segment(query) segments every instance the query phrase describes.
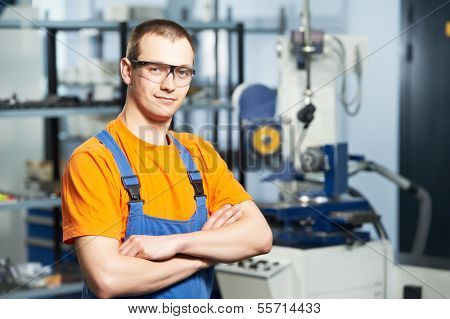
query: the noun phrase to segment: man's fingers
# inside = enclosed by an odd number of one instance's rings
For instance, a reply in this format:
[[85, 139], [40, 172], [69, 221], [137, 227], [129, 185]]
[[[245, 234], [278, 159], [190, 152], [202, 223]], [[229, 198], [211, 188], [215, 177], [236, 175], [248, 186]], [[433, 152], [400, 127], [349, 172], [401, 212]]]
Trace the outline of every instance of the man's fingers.
[[125, 255], [126, 256], [132, 257], [136, 257], [141, 251], [141, 250], [138, 245], [133, 245], [127, 252]]
[[123, 254], [123, 253], [129, 249], [129, 240], [126, 240], [125, 242], [120, 245], [119, 250], [119, 252], [122, 256]]
[[235, 207], [230, 205], [230, 206], [214, 215], [215, 218], [211, 221], [210, 225], [210, 229], [215, 229], [219, 227], [224, 223], [223, 219], [227, 220], [228, 219], [227, 215], [229, 215], [229, 213], [233, 211], [234, 208]]
[[136, 250], [137, 243], [135, 242], [134, 241], [133, 237], [129, 237], [119, 248], [119, 253], [122, 255], [126, 256], [130, 256], [132, 253], [129, 252], [134, 249]]
[[241, 216], [242, 218], [242, 211], [240, 210], [237, 212], [230, 218], [226, 221], [225, 225], [231, 224], [235, 222], [240, 219]]
[[127, 245], [119, 250], [119, 253], [124, 256], [129, 256], [130, 252], [135, 246], [132, 244], [128, 243]]
[[202, 230], [218, 229], [219, 228], [226, 224], [230, 224], [238, 220], [242, 215], [241, 208], [241, 204], [234, 205], [226, 204], [220, 209], [213, 213], [206, 223], [203, 225]]
[[240, 211], [241, 208], [239, 204], [237, 204], [223, 212], [221, 215], [215, 222], [212, 226], [212, 229], [216, 229], [221, 227], [233, 216]]
[[124, 256], [128, 254], [128, 253], [132, 247], [132, 245], [129, 245], [129, 244], [125, 246], [120, 248], [119, 251], [120, 254]]
[[216, 221], [222, 214], [223, 212], [232, 207], [232, 205], [228, 204], [226, 204], [218, 210], [212, 213], [212, 214], [204, 225], [203, 224], [202, 230], [209, 230]]

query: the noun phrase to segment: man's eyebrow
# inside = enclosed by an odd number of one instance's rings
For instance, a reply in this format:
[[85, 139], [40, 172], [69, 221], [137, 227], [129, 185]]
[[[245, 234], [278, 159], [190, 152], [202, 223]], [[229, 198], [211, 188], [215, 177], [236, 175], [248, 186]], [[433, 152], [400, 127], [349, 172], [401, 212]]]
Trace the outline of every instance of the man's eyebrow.
[[[150, 60], [143, 60], [146, 61], [159, 64], [165, 64], [170, 65], [166, 63], [161, 61], [149, 59]], [[193, 67], [193, 65], [189, 64], [183, 64], [179, 65], [176, 66], [180, 67], [184, 67], [192, 69]]]

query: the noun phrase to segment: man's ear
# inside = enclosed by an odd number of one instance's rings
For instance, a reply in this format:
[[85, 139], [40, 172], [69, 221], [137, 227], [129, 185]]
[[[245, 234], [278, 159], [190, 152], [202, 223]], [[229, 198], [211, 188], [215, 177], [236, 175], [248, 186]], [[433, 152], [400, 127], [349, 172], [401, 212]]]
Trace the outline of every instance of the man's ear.
[[131, 83], [131, 74], [132, 66], [130, 61], [126, 58], [122, 58], [120, 64], [121, 77], [126, 85], [130, 85]]

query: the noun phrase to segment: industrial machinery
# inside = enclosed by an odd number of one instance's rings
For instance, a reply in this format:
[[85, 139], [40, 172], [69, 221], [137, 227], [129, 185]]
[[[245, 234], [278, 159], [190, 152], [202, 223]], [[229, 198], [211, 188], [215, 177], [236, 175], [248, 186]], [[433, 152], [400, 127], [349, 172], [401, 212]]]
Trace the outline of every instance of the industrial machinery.
[[[273, 204], [261, 206], [263, 212], [271, 226], [274, 238], [274, 246], [269, 256], [262, 256], [231, 265], [220, 265], [216, 268], [222, 295], [227, 298], [382, 298], [386, 296], [386, 279], [389, 260], [393, 260], [392, 250], [379, 217], [374, 211], [368, 201], [355, 191], [348, 188], [348, 159], [364, 162], [363, 157], [348, 156], [346, 144], [339, 144], [335, 146], [329, 145], [319, 148], [310, 148], [302, 155], [303, 175], [293, 170], [272, 175], [267, 180], [281, 179], [288, 180], [287, 174], [292, 173], [291, 178], [309, 186], [297, 194], [290, 194], [292, 199]], [[374, 241], [369, 231], [361, 228], [370, 224], [374, 225], [378, 238]], [[323, 172], [324, 180], [307, 175], [314, 172]]]
[[[362, 66], [359, 61], [360, 49], [363, 45], [354, 39], [352, 45], [356, 62], [352, 67], [358, 82], [357, 92], [354, 98], [349, 100], [346, 95], [345, 75], [339, 96], [334, 86], [327, 84], [314, 91], [311, 85], [312, 79], [329, 74], [330, 70], [347, 72], [345, 41], [310, 29], [309, 14], [309, 1], [306, 0], [300, 29], [292, 33], [290, 40], [284, 37], [279, 40], [280, 80], [278, 92], [260, 85], [245, 85], [238, 88], [233, 97], [235, 105], [239, 105], [241, 121], [241, 146], [244, 151], [243, 164], [245, 169], [262, 168], [276, 171], [263, 181], [276, 184], [281, 191], [279, 202], [259, 205], [273, 231], [274, 246], [270, 254], [230, 265], [217, 265], [216, 270], [222, 296], [226, 298], [385, 298], [390, 296], [388, 284], [392, 275], [393, 251], [379, 216], [368, 201], [356, 190], [348, 186], [348, 178], [362, 171], [376, 172], [417, 197], [421, 208], [421, 219], [417, 230], [413, 253], [419, 255], [423, 253], [430, 223], [431, 201], [427, 192], [419, 186], [360, 155], [349, 155], [347, 143], [339, 143], [337, 99], [348, 115], [355, 115], [361, 107], [361, 84]], [[330, 49], [331, 43], [337, 44], [341, 65], [333, 68], [326, 64], [326, 51]], [[311, 71], [313, 64], [319, 68], [314, 78]]]
[[[392, 248], [380, 219], [368, 201], [354, 189], [348, 186], [348, 178], [361, 171], [375, 172], [397, 184], [401, 189], [414, 195], [419, 199], [421, 213], [412, 251], [413, 255], [421, 256], [424, 250], [431, 218], [431, 201], [429, 195], [425, 189], [373, 162], [368, 161], [362, 156], [348, 156], [347, 145], [343, 143], [308, 149], [301, 156], [302, 172], [287, 169], [268, 177], [265, 181], [280, 180], [295, 180], [304, 187], [297, 193], [287, 193], [292, 198], [278, 203], [260, 206], [272, 229], [274, 240], [274, 246], [270, 254], [230, 265], [220, 265], [216, 267], [219, 284], [223, 297], [228, 298], [383, 298], [392, 297], [397, 288], [388, 286], [398, 283], [393, 277], [396, 273]], [[372, 224], [376, 234], [375, 238], [367, 227]], [[320, 172], [322, 176], [313, 175]]]

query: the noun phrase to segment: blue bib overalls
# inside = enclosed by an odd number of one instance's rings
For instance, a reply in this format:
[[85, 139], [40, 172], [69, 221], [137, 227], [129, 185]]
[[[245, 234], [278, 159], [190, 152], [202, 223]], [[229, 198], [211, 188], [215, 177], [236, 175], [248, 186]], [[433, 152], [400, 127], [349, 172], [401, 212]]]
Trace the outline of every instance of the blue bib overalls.
[[[104, 130], [96, 136], [112, 153], [119, 169], [121, 175], [122, 183], [124, 187], [130, 195], [129, 208], [125, 239], [133, 235], [148, 235], [155, 236], [200, 231], [207, 218], [206, 197], [203, 192], [202, 178], [190, 154], [183, 145], [172, 136], [170, 136], [178, 150], [192, 186], [195, 192], [196, 210], [192, 217], [186, 221], [170, 220], [158, 218], [143, 214], [143, 202], [140, 196], [140, 186], [138, 178], [132, 169], [125, 155], [115, 141], [107, 131]], [[214, 278], [213, 267], [202, 270], [179, 282], [173, 285], [156, 292], [140, 296], [134, 296], [131, 298], [150, 298], [169, 299], [176, 298], [193, 299], [210, 298]], [[97, 298], [84, 282], [81, 298]]]

